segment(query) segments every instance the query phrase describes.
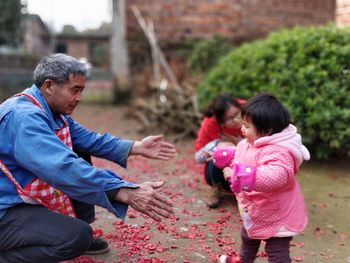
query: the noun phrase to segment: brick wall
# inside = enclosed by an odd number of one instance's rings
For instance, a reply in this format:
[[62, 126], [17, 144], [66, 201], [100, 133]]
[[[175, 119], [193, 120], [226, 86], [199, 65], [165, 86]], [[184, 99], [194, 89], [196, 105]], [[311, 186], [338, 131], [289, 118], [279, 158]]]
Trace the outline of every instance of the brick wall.
[[109, 40], [110, 36], [106, 33], [86, 34], [66, 33], [56, 34], [56, 43], [55, 52], [57, 52], [58, 46], [62, 45], [67, 49], [63, 51], [59, 50], [59, 52], [65, 52], [70, 55], [76, 58], [85, 58], [91, 62], [92, 60], [92, 47], [98, 45], [109, 45]]
[[181, 45], [186, 39], [197, 39], [209, 37], [215, 34], [219, 34], [236, 42], [259, 38], [282, 27], [292, 27], [298, 25], [319, 25], [335, 21], [336, 0], [146, 0], [127, 0], [127, 28], [129, 44], [128, 45], [131, 64], [132, 76], [139, 76], [140, 86], [145, 85], [152, 76], [152, 61], [147, 42], [141, 29], [131, 9], [133, 5], [137, 6], [145, 18], [151, 19], [154, 23], [157, 38], [175, 74], [180, 82], [187, 77], [186, 59], [181, 49], [186, 49], [186, 45]]
[[245, 30], [246, 38], [255, 38], [256, 36], [265, 35], [270, 32], [278, 29], [282, 27], [286, 27], [289, 28], [298, 25], [321, 25], [330, 22], [334, 22], [335, 14], [335, 0], [253, 0], [249, 1], [243, 1], [244, 3], [242, 8], [243, 14], [243, 18], [242, 25]]
[[341, 27], [350, 26], [350, 0], [337, 0], [336, 13], [336, 24]]
[[67, 47], [67, 54], [69, 54], [74, 57], [79, 58], [87, 58], [90, 62], [90, 58], [88, 42], [84, 41], [83, 41], [80, 39], [70, 39], [66, 41]]
[[[159, 40], [163, 40], [176, 42], [180, 42], [184, 39], [193, 38], [201, 38], [210, 36], [216, 33], [231, 39], [241, 40], [250, 39], [265, 35], [270, 32], [282, 27], [291, 27], [297, 25], [313, 25], [324, 24], [330, 21], [334, 22], [335, 18], [335, 4], [336, 0], [166, 0], [149, 0], [145, 1], [141, 0], [128, 0], [128, 32], [135, 32], [139, 27], [130, 9], [131, 5], [136, 5], [141, 11], [143, 15], [152, 19], [155, 25], [155, 30]], [[345, 2], [349, 1], [341, 0]]]

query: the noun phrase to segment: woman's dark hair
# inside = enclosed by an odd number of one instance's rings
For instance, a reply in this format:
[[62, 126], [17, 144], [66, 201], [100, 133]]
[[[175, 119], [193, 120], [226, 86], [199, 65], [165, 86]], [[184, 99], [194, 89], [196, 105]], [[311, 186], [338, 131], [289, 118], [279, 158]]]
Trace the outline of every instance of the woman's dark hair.
[[261, 136], [271, 135], [280, 132], [287, 127], [291, 123], [291, 118], [288, 110], [284, 107], [282, 103], [277, 100], [274, 96], [268, 93], [260, 93], [247, 101], [242, 110], [241, 115], [243, 119], [248, 119], [254, 124], [257, 134]]
[[234, 106], [240, 109], [243, 107], [238, 103], [236, 99], [229, 95], [224, 93], [216, 96], [212, 102], [208, 107], [204, 114], [206, 117], [210, 117], [215, 116], [216, 119], [219, 124], [223, 124], [224, 122], [224, 116], [225, 112], [229, 109], [230, 106]]

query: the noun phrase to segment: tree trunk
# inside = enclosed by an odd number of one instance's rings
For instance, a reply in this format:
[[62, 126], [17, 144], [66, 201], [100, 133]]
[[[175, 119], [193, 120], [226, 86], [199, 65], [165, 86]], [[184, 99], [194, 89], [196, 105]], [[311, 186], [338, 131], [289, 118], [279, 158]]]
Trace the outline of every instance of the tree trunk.
[[111, 63], [113, 78], [114, 99], [115, 103], [126, 103], [131, 95], [131, 88], [129, 74], [128, 52], [127, 48], [126, 37], [126, 0], [112, 0], [112, 26], [111, 49]]

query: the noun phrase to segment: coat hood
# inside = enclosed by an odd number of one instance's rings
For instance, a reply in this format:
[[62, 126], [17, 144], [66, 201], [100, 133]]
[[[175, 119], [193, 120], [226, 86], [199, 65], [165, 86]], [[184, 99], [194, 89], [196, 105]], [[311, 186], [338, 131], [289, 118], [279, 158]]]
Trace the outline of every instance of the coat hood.
[[294, 125], [290, 124], [289, 126], [280, 132], [269, 136], [265, 136], [258, 139], [254, 142], [254, 146], [258, 148], [268, 144], [278, 145], [287, 148], [292, 155], [293, 155], [299, 166], [305, 160], [310, 160], [310, 154], [308, 150], [302, 143], [301, 134], [297, 133], [297, 129]]

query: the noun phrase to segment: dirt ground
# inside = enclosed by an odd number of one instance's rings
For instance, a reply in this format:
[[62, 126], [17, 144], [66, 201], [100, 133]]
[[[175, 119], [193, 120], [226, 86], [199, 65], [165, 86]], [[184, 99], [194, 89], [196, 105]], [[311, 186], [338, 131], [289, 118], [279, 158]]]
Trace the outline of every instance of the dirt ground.
[[[172, 160], [167, 162], [150, 160], [140, 157], [130, 157], [127, 171], [110, 162], [95, 158], [93, 165], [114, 170], [126, 180], [135, 182], [154, 181], [161, 180], [167, 182], [164, 190], [175, 204], [176, 215], [172, 218], [158, 223], [130, 209], [124, 222], [102, 209], [97, 208], [97, 219], [93, 225], [95, 235], [100, 236], [108, 240], [111, 249], [108, 254], [93, 257], [83, 256], [70, 262], [148, 262], [152, 263], [163, 262], [216, 262], [220, 254], [227, 254], [236, 255], [240, 245], [239, 232], [241, 224], [234, 198], [231, 193], [226, 193], [223, 204], [217, 209], [208, 209], [205, 202], [210, 194], [210, 189], [204, 182], [201, 171], [202, 167], [194, 162], [192, 145], [194, 139], [187, 139], [176, 144], [178, 155]], [[350, 221], [347, 217], [350, 210], [350, 194], [349, 190], [350, 176], [350, 162], [316, 162], [312, 161], [302, 165], [298, 178], [301, 184], [308, 205], [309, 223], [304, 233], [294, 238], [291, 248], [291, 254], [294, 262], [329, 262], [336, 263], [350, 262]], [[107, 132], [131, 139], [142, 139], [146, 134], [139, 133], [140, 127], [130, 116], [128, 108], [104, 106], [80, 105], [73, 116], [78, 121], [87, 127], [102, 133]], [[262, 245], [256, 262], [267, 262]], [[164, 134], [166, 140], [172, 140], [172, 135]]]

